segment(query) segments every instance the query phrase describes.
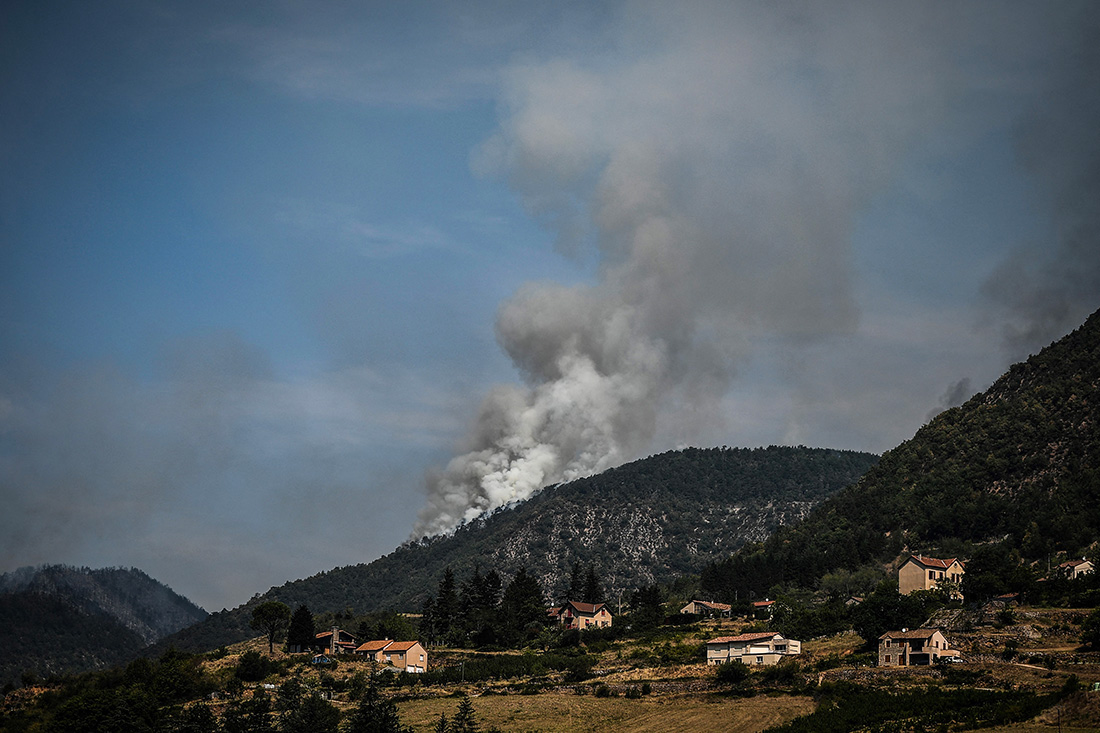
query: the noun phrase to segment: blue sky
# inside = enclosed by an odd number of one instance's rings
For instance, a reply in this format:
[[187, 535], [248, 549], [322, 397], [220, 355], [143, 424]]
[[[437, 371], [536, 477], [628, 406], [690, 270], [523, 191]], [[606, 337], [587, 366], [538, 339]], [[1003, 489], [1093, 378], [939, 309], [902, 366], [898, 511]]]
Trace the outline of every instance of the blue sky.
[[273, 584], [382, 555], [409, 537], [436, 532], [549, 484], [681, 445], [807, 444], [881, 452], [908, 438], [934, 413], [984, 388], [1009, 365], [1069, 331], [1100, 305], [1100, 247], [1096, 247], [1100, 104], [1095, 74], [1100, 15], [1090, 3], [790, 3], [786, 4], [666, 3], [157, 3], [7, 3], [0, 12], [0, 377], [0, 571], [42, 562], [138, 566], [211, 610], [234, 606]]

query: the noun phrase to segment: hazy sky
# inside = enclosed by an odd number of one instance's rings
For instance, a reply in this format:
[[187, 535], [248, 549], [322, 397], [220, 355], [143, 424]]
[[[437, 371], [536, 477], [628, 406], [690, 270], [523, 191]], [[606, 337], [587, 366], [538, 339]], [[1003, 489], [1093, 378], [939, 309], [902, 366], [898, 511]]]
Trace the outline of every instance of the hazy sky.
[[566, 3], [470, 2], [11, 2], [0, 9], [0, 572], [42, 562], [139, 567], [210, 610], [234, 606], [277, 583], [384, 555], [410, 536], [440, 531], [546, 484], [679, 446], [799, 444], [883, 452], [911, 436], [932, 414], [983, 389], [1009, 365], [1069, 331], [1100, 305], [1100, 6], [1093, 2]]

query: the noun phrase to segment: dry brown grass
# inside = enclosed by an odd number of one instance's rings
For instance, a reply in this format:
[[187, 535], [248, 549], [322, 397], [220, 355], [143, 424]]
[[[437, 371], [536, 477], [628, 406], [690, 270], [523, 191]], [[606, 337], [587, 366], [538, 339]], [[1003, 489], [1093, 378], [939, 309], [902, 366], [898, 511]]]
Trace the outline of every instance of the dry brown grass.
[[[723, 698], [710, 695], [688, 695], [638, 699], [600, 698], [563, 693], [545, 693], [537, 695], [491, 695], [473, 699], [474, 710], [483, 727], [495, 726], [504, 731], [522, 731], [526, 733], [573, 733], [592, 730], [624, 731], [628, 733], [705, 732], [755, 733], [813, 711], [814, 705], [811, 699], [802, 697], [756, 697], [744, 699]], [[399, 706], [402, 721], [417, 731], [431, 731], [442, 713], [452, 717], [460, 700], [448, 697], [402, 702]]]

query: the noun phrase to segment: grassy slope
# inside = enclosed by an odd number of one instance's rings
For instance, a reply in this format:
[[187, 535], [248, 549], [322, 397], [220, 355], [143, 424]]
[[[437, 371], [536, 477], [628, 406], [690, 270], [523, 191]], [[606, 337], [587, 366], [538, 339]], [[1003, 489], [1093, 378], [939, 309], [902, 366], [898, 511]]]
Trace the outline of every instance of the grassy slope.
[[[666, 731], [754, 733], [810, 712], [815, 708], [812, 699], [805, 697], [782, 697], [726, 698], [702, 695], [691, 695], [633, 700], [558, 693], [529, 696], [491, 696], [475, 698], [472, 705], [483, 727], [495, 726], [505, 731], [537, 731], [545, 733], [574, 733], [581, 730], [601, 730], [640, 733], [662, 733]], [[418, 731], [432, 731], [442, 712], [450, 718], [458, 706], [454, 697], [402, 702], [399, 707], [403, 722]]]

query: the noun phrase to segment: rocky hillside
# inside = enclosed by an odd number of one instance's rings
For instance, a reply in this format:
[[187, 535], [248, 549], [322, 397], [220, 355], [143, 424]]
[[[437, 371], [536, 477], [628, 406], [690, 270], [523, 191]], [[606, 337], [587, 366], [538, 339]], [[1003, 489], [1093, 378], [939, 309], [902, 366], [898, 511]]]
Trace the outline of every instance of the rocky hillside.
[[247, 626], [251, 605], [264, 600], [279, 600], [293, 606], [304, 603], [316, 612], [339, 611], [351, 606], [357, 612], [384, 610], [417, 611], [449, 566], [461, 578], [477, 567], [497, 569], [506, 579], [522, 567], [539, 579], [551, 599], [561, 596], [574, 562], [594, 565], [609, 591], [629, 590], [655, 582], [670, 581], [729, 554], [745, 543], [764, 539], [779, 527], [802, 519], [816, 504], [863, 474], [878, 458], [872, 454], [821, 449], [773, 447], [757, 449], [692, 449], [670, 452], [628, 464], [592, 477], [549, 488], [525, 502], [465, 525], [452, 535], [408, 544], [372, 563], [337, 569], [275, 588], [235, 610], [214, 614], [205, 622], [165, 640], [185, 649], [203, 650], [234, 642], [252, 634]]
[[703, 585], [715, 594], [731, 597], [738, 591], [762, 592], [777, 583], [812, 588], [825, 573], [887, 563], [906, 552], [1020, 561], [1044, 561], [1057, 557], [1081, 557], [1100, 540], [1100, 311], [1077, 330], [1011, 369], [986, 391], [934, 418], [911, 439], [883, 455], [881, 461], [855, 484], [818, 506], [806, 521], [707, 569], [703, 576]]
[[137, 569], [108, 568], [96, 570], [55, 565], [21, 569], [0, 576], [0, 680], [14, 680], [29, 671], [41, 676], [63, 672], [102, 668], [128, 659], [148, 644], [205, 618], [205, 611]]

